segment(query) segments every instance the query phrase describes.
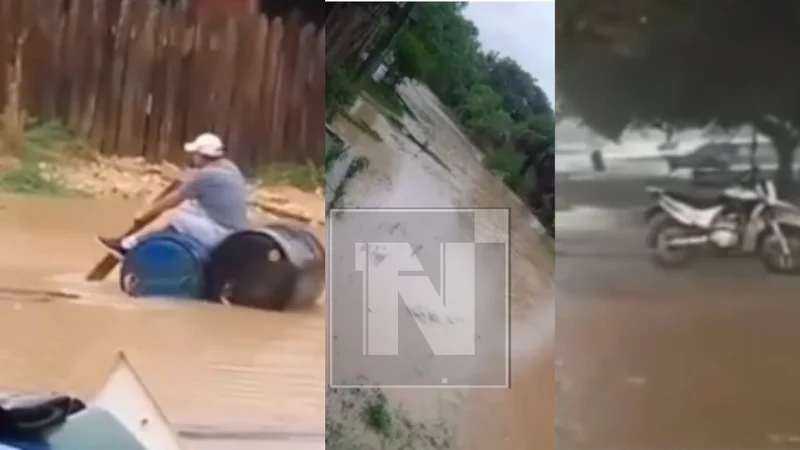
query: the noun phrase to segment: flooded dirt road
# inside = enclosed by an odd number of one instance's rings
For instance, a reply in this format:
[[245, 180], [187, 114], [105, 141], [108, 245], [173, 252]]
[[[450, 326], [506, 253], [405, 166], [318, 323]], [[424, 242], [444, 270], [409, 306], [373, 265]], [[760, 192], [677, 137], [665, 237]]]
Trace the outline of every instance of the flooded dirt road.
[[103, 254], [93, 237], [97, 233], [116, 233], [128, 226], [128, 220], [139, 204], [108, 200], [0, 196], [0, 293], [9, 288], [65, 290], [79, 295], [79, 299], [0, 294], [0, 390], [58, 390], [89, 399], [100, 388], [120, 351], [125, 353], [176, 429], [202, 429], [206, 436], [217, 434], [225, 437], [198, 439], [183, 437], [187, 450], [272, 448], [313, 449], [324, 448], [324, 398], [325, 324], [322, 306], [310, 311], [280, 314], [181, 301], [143, 301], [120, 297], [114, 274], [98, 286], [81, 282], [82, 276]]
[[[358, 120], [362, 120], [381, 137], [377, 140], [342, 118], [333, 125], [351, 146], [352, 151], [369, 159], [369, 168], [347, 184], [342, 206], [365, 208], [417, 208], [490, 207], [510, 209], [511, 365], [511, 389], [386, 389], [387, 398], [404, 406], [416, 420], [443, 421], [455, 433], [458, 449], [498, 449], [521, 450], [554, 448], [554, 374], [553, 345], [554, 321], [552, 257], [542, 242], [540, 228], [526, 208], [494, 177], [483, 168], [479, 160], [480, 152], [472, 146], [442, 110], [434, 96], [423, 86], [409, 85], [401, 88], [401, 94], [419, 121], [405, 117], [402, 128], [380, 115], [372, 103], [360, 102], [350, 114]], [[505, 311], [502, 298], [477, 298], [478, 314], [502, 318]], [[404, 227], [401, 221], [398, 229], [412, 236], [412, 240], [423, 241], [430, 229]], [[486, 224], [476, 232], [487, 236], [498, 235], [506, 224], [495, 221]], [[471, 236], [472, 231], [455, 222], [446, 227], [450, 236]], [[469, 377], [478, 383], [485, 375], [480, 366], [488, 367], [493, 361], [480, 360]], [[503, 268], [477, 266], [489, 273]], [[348, 297], [359, 298], [360, 292], [352, 292]], [[494, 345], [479, 340], [476, 345]], [[496, 355], [502, 355], [503, 349], [498, 347]]]
[[[626, 191], [617, 179], [603, 192], [601, 181], [558, 188], [559, 199], [573, 208], [557, 213], [557, 330], [559, 447], [572, 450], [765, 449], [800, 449], [800, 389], [796, 380], [800, 379], [800, 327], [800, 278], [768, 275], [756, 260], [744, 258], [702, 260], [687, 270], [667, 272], [651, 267], [643, 252], [644, 228], [640, 222], [643, 196], [635, 192], [639, 184], [631, 183]], [[591, 205], [582, 202], [586, 195], [596, 200]], [[626, 209], [608, 209], [617, 204]]]

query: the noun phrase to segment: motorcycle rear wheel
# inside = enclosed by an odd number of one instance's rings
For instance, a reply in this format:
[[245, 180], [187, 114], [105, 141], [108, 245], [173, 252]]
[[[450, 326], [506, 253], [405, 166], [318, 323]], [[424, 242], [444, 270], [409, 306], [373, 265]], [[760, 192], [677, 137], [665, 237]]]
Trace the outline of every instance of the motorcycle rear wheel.
[[666, 269], [676, 269], [684, 267], [692, 260], [695, 253], [689, 247], [671, 247], [667, 244], [671, 239], [689, 234], [690, 229], [683, 225], [677, 222], [665, 213], [659, 213], [650, 221], [647, 237], [647, 242], [650, 253], [650, 260], [658, 267]]

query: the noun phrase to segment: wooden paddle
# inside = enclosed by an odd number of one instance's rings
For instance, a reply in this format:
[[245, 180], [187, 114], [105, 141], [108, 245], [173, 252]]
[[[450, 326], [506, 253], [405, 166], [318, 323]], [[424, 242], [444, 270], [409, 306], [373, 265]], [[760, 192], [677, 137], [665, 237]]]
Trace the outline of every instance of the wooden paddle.
[[[97, 263], [87, 275], [86, 278], [87, 281], [101, 281], [105, 279], [111, 271], [115, 268], [118, 263], [118, 257], [108, 252], [103, 259]], [[181, 180], [174, 180], [163, 190], [148, 203], [151, 204], [161, 199], [175, 190], [181, 185]], [[156, 218], [154, 217], [146, 221], [134, 222], [130, 228], [125, 232], [124, 236], [127, 236], [138, 231]]]

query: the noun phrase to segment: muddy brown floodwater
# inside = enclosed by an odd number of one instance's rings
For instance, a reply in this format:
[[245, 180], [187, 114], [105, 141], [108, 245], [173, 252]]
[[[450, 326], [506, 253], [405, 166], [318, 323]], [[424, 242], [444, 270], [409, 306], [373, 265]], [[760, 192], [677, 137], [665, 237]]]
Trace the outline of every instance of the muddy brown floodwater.
[[[644, 243], [648, 228], [642, 216], [650, 201], [643, 191], [646, 184], [662, 185], [662, 180], [613, 175], [563, 181], [556, 188], [564, 207], [557, 215], [557, 282], [558, 290], [557, 326], [559, 447], [567, 450], [800, 449], [800, 391], [799, 387], [800, 321], [800, 277], [769, 274], [755, 257], [700, 258], [681, 270], [663, 270], [651, 265]], [[680, 186], [680, 180], [672, 179], [670, 184]]]
[[[510, 276], [511, 286], [511, 389], [389, 389], [385, 391], [389, 400], [403, 405], [416, 420], [443, 421], [454, 431], [460, 449], [499, 449], [518, 450], [554, 448], [554, 366], [553, 343], [555, 317], [553, 291], [553, 259], [543, 242], [540, 228], [524, 205], [506, 189], [500, 181], [485, 170], [480, 162], [480, 152], [468, 141], [443, 111], [434, 95], [423, 86], [409, 85], [401, 87], [401, 94], [419, 121], [406, 117], [403, 125], [413, 137], [378, 113], [374, 106], [366, 101], [358, 103], [350, 115], [367, 124], [381, 137], [379, 141], [361, 131], [349, 121], [341, 119], [333, 127], [345, 137], [353, 151], [368, 158], [369, 168], [351, 181], [343, 197], [343, 205], [363, 208], [396, 207], [490, 207], [510, 209], [511, 246]], [[478, 298], [479, 314], [506, 314], [500, 298]], [[490, 236], [503, 227], [503, 223], [491, 223], [476, 231]], [[471, 376], [477, 381], [482, 378], [481, 365], [492, 361], [480, 361]], [[448, 233], [466, 234], [472, 232], [454, 223]], [[415, 141], [428, 144], [424, 151]], [[419, 233], [425, 230], [413, 229], [406, 233]], [[484, 345], [480, 339], [475, 345]]]
[[176, 429], [193, 428], [227, 438], [184, 441], [187, 450], [244, 450], [266, 448], [324, 449], [325, 319], [320, 306], [313, 311], [273, 313], [182, 301], [137, 301], [120, 295], [114, 273], [104, 283], [92, 284], [81, 282], [83, 275], [103, 253], [93, 240], [96, 233], [116, 233], [128, 226], [128, 221], [138, 204], [109, 199], [55, 198], [0, 196], [0, 288], [67, 290], [79, 295], [78, 299], [0, 295], [0, 390], [57, 390], [89, 398], [100, 388], [118, 353], [123, 350]]

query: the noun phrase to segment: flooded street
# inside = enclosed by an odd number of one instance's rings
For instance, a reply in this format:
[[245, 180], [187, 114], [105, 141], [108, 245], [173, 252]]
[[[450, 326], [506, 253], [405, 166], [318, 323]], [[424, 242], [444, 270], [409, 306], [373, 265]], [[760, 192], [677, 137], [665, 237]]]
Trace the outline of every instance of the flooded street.
[[556, 187], [563, 208], [557, 212], [557, 328], [559, 448], [574, 450], [624, 450], [800, 448], [800, 390], [796, 381], [800, 378], [800, 334], [797, 324], [800, 319], [800, 278], [769, 275], [757, 260], [748, 258], [704, 259], [684, 270], [664, 271], [651, 266], [645, 255], [643, 213], [648, 201], [643, 189], [646, 180], [596, 178], [591, 181], [564, 181]]
[[[405, 116], [401, 127], [382, 116], [371, 103], [360, 101], [350, 113], [357, 120], [361, 120], [380, 136], [380, 141], [364, 132], [349, 121], [340, 119], [333, 125], [356, 153], [369, 159], [369, 167], [347, 184], [342, 204], [346, 207], [369, 208], [506, 208], [510, 210], [511, 369], [509, 389], [424, 389], [396, 388], [384, 390], [390, 401], [401, 404], [416, 420], [443, 421], [454, 433], [460, 449], [498, 449], [519, 450], [554, 448], [554, 372], [553, 341], [555, 316], [553, 293], [553, 260], [530, 213], [503, 185], [501, 181], [487, 172], [480, 163], [480, 152], [470, 144], [444, 112], [431, 92], [419, 85], [407, 85], [400, 88], [400, 93], [419, 122]], [[450, 223], [436, 223], [435, 228], [406, 227], [387, 214], [387, 223], [371, 225], [395, 227], [398, 233], [406, 233], [413, 242], [425, 242], [429, 234], [446, 232], [448, 236], [490, 237], [501, 236], [507, 226], [504, 221], [488, 221], [473, 229], [455, 220]], [[506, 313], [503, 298], [477, 296], [476, 314], [504, 323]], [[477, 384], [489, 377], [488, 368], [496, 366], [497, 360], [477, 360], [467, 377]], [[477, 340], [476, 353], [492, 354], [494, 358], [501, 358], [505, 351], [496, 339]], [[479, 266], [483, 276], [504, 277], [504, 268]], [[337, 296], [359, 298], [361, 293], [354, 291], [348, 296], [337, 290]], [[332, 214], [331, 221], [346, 220]], [[357, 376], [359, 367], [352, 367], [353, 376]], [[421, 380], [425, 368], [417, 368]], [[337, 365], [348, 365], [347, 361], [337, 361]]]
[[[323, 448], [324, 402], [325, 321], [321, 306], [312, 311], [273, 313], [182, 301], [150, 301], [130, 299], [120, 296], [115, 273], [98, 286], [81, 282], [83, 275], [103, 254], [93, 235], [124, 230], [139, 203], [114, 200], [1, 196], [0, 201], [0, 321], [0, 338], [4, 343], [0, 352], [0, 390], [57, 390], [90, 399], [101, 386], [120, 351], [125, 353], [177, 431], [192, 429], [222, 436], [202, 439], [184, 435], [187, 450], [278, 448]], [[28, 290], [61, 290], [76, 294], [78, 299], [7, 293], [13, 288]]]

